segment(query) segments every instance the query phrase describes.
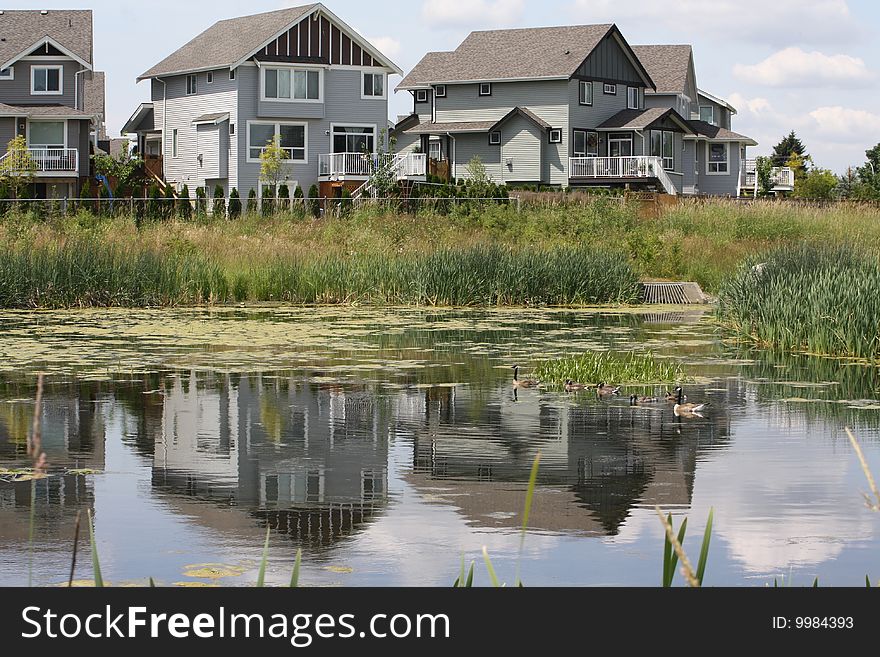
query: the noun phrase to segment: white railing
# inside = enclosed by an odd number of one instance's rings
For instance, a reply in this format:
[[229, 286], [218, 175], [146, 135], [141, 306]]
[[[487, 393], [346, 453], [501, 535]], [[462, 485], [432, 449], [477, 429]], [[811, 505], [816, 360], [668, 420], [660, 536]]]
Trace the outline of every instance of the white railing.
[[[794, 185], [795, 177], [794, 170], [788, 167], [774, 167], [771, 171], [771, 179], [773, 183], [773, 190], [780, 191], [789, 191], [794, 189]], [[748, 159], [744, 161], [742, 168], [742, 187], [747, 188], [753, 188], [757, 189], [758, 183], [756, 170], [758, 162], [754, 159]]]
[[363, 176], [369, 176], [379, 164], [380, 156], [376, 154], [356, 153], [319, 154], [319, 176], [338, 176], [342, 175]]
[[355, 200], [360, 200], [364, 195], [371, 197], [375, 195], [376, 189], [374, 182], [375, 177], [381, 175], [391, 175], [397, 180], [409, 178], [426, 176], [427, 170], [427, 155], [418, 153], [410, 153], [406, 154], [398, 154], [374, 171], [368, 180], [354, 191], [351, 197]]
[[569, 159], [569, 178], [615, 178], [624, 179], [655, 178], [659, 180], [668, 194], [677, 194], [675, 186], [663, 167], [661, 158], [654, 156], [629, 156], [625, 157], [575, 157]]
[[[18, 156], [20, 161], [8, 168], [25, 171], [30, 170], [37, 172], [78, 172], [79, 157], [77, 149], [69, 148], [27, 148], [28, 158], [26, 159], [22, 156]], [[7, 161], [17, 155], [7, 152], [0, 161]]]

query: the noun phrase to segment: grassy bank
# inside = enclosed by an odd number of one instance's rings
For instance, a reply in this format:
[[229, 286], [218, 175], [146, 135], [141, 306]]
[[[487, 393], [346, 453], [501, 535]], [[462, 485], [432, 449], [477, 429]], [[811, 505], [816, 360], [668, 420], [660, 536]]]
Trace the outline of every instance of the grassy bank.
[[803, 245], [799, 247], [779, 248], [747, 260], [720, 290], [719, 318], [743, 339], [784, 349], [827, 355], [840, 355], [875, 360], [880, 359], [880, 262], [875, 254], [857, 247]]
[[[525, 203], [521, 213], [513, 206], [462, 207], [446, 215], [425, 211], [414, 215], [364, 209], [344, 218], [305, 219], [283, 214], [270, 217], [251, 215], [232, 221], [203, 219], [136, 222], [132, 216], [96, 217], [86, 212], [49, 218], [11, 212], [0, 218], [1, 304], [24, 305], [51, 303], [62, 305], [95, 304], [135, 304], [286, 300], [295, 302], [350, 301], [477, 304], [498, 303], [584, 303], [630, 301], [633, 271], [637, 277], [696, 281], [713, 293], [745, 258], [778, 245], [803, 243], [860, 244], [872, 249], [880, 246], [880, 214], [875, 208], [844, 205], [816, 208], [769, 202], [750, 204], [720, 201], [683, 203], [658, 219], [638, 217], [637, 206], [600, 198], [591, 203], [564, 203], [536, 208]], [[89, 249], [85, 245], [95, 246], [95, 267], [84, 262]]]

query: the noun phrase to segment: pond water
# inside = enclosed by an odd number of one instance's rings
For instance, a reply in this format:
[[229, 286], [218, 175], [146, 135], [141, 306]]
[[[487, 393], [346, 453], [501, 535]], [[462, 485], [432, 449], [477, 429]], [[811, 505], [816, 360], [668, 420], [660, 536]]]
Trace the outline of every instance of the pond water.
[[[0, 313], [0, 469], [0, 586], [28, 584], [30, 513], [34, 511], [33, 583], [45, 586], [68, 581], [76, 511], [92, 510], [104, 578], [115, 585], [143, 583], [253, 585], [266, 531], [270, 527], [269, 582], [287, 583], [296, 551], [302, 547], [305, 586], [452, 585], [462, 562], [476, 560], [476, 582], [488, 583], [481, 555], [485, 545], [502, 580], [512, 584], [518, 567], [525, 585], [659, 585], [664, 532], [654, 507], [690, 521], [685, 548], [695, 561], [707, 514], [714, 507], [715, 522], [706, 585], [772, 585], [774, 577], [798, 585], [863, 585], [866, 573], [880, 579], [880, 515], [867, 509], [861, 494], [868, 486], [843, 428], [853, 426], [873, 470], [880, 476], [880, 379], [877, 368], [842, 361], [746, 350], [725, 341], [707, 313], [678, 307], [624, 312], [608, 311], [239, 308], [235, 309]], [[626, 396], [655, 388], [626, 388], [622, 397], [598, 400], [595, 393], [512, 389], [510, 365], [518, 362], [527, 373], [539, 360], [586, 350], [649, 351], [681, 362], [695, 381], [685, 387], [690, 400], [711, 403], [703, 418], [676, 418], [669, 403], [631, 407]], [[35, 482], [16, 481], [13, 472], [27, 466], [26, 437], [34, 411], [36, 373], [47, 373], [40, 413], [50, 475]], [[542, 457], [528, 533], [520, 550], [522, 512], [530, 469], [538, 452]], [[75, 579], [91, 579], [87, 532], [83, 529]]]

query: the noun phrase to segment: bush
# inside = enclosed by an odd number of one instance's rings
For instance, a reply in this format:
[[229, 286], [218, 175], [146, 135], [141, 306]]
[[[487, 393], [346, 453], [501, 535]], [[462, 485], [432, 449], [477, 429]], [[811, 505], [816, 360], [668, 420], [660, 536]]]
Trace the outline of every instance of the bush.
[[176, 199], [173, 186], [169, 183], [166, 183], [164, 198], [165, 199], [162, 205], [161, 214], [164, 219], [169, 219], [175, 216], [176, 212]]
[[246, 210], [247, 214], [256, 214], [257, 210], [257, 195], [255, 190], [252, 187], [249, 191], [248, 196]]
[[180, 199], [178, 203], [178, 217], [182, 220], [186, 221], [192, 219], [192, 206], [190, 198], [190, 191], [187, 184], [184, 184], [180, 193]]
[[242, 205], [238, 190], [234, 187], [230, 193], [228, 213], [230, 219], [236, 219], [240, 217], [242, 212]]
[[292, 212], [295, 217], [300, 218], [305, 217], [305, 206], [303, 190], [298, 184], [294, 190], [293, 196], [294, 200], [292, 207]]
[[290, 210], [290, 200], [289, 189], [286, 183], [282, 183], [279, 187], [278, 192], [278, 206], [277, 211], [284, 213], [288, 213]]
[[313, 184], [309, 189], [308, 200], [308, 211], [310, 215], [316, 218], [320, 217], [321, 213], [321, 205], [319, 197], [319, 189], [317, 185]]
[[214, 187], [212, 214], [215, 219], [224, 219], [226, 216], [226, 210], [225, 193], [223, 187], [219, 184]]
[[207, 216], [207, 197], [205, 188], [200, 186], [196, 188], [196, 193], [195, 214], [200, 219]]

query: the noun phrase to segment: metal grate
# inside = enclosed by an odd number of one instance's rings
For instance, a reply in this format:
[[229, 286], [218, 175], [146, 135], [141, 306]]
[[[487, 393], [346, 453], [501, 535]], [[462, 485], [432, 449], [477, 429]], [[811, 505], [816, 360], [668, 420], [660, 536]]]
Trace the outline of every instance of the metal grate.
[[682, 305], [693, 303], [688, 297], [686, 292], [684, 283], [643, 283], [643, 295], [644, 303], [649, 304], [659, 304]]

